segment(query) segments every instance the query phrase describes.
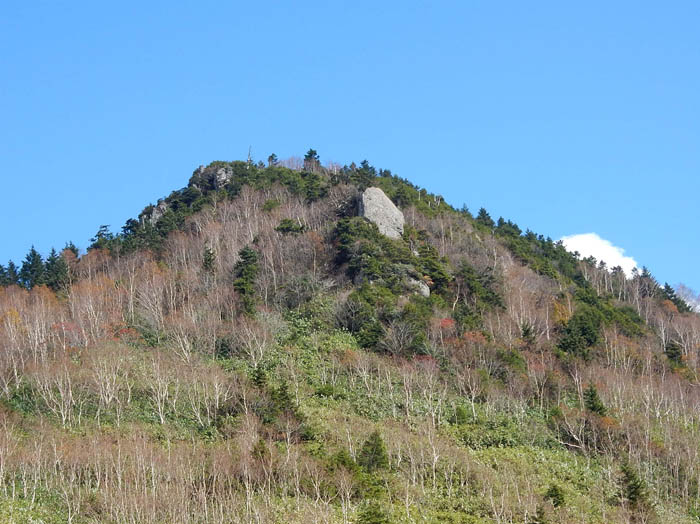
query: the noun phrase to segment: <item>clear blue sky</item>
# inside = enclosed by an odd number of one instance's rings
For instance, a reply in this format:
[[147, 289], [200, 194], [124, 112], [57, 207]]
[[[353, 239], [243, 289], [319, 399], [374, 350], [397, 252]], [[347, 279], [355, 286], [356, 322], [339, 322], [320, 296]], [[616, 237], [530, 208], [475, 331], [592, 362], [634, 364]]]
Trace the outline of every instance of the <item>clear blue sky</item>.
[[0, 153], [3, 196], [0, 208], [0, 261], [20, 261], [33, 243], [43, 254], [71, 239], [83, 249], [102, 223], [116, 231], [147, 204], [186, 184], [193, 169], [214, 160], [245, 159], [250, 145], [255, 159], [300, 155], [313, 146], [323, 159], [344, 163], [366, 159], [474, 211], [481, 207], [553, 238], [592, 231], [623, 249], [662, 280], [700, 288], [697, 199], [700, 171], [700, 1], [671, 2], [235, 2], [18, 2], [4, 2], [0, 22]]

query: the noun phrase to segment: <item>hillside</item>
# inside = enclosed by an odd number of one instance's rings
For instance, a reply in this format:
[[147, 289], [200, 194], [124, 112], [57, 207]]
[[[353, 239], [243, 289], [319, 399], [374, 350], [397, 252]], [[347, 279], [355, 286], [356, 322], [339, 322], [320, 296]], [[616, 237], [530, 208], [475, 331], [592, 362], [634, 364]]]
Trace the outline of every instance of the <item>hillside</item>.
[[[6, 522], [261, 523], [548, 523], [698, 522], [700, 513], [700, 424], [698, 383], [700, 318], [676, 290], [658, 283], [646, 268], [627, 279], [622, 269], [567, 252], [563, 245], [482, 210], [453, 209], [444, 199], [368, 163], [323, 166], [316, 151], [310, 150], [304, 159], [218, 162], [196, 169], [187, 184], [127, 222], [118, 235], [101, 226], [84, 255], [71, 244], [44, 260], [33, 248], [23, 263], [0, 266], [0, 517]], [[404, 214], [403, 232], [393, 239], [358, 212], [358, 202], [367, 188], [380, 188]]]

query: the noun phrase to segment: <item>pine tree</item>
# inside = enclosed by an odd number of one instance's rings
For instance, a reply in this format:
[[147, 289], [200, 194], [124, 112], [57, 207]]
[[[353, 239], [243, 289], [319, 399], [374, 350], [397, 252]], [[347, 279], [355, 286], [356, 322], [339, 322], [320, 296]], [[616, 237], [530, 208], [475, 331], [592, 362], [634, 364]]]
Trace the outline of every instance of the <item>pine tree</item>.
[[481, 207], [479, 211], [476, 219], [475, 219], [477, 223], [481, 224], [489, 228], [494, 228], [495, 224], [493, 220], [485, 208]]
[[259, 270], [257, 252], [248, 246], [245, 246], [239, 253], [240, 260], [234, 265], [234, 278], [233, 287], [240, 294], [243, 309], [246, 314], [253, 314], [255, 311], [255, 282], [257, 278]]
[[685, 301], [684, 299], [677, 295], [676, 291], [667, 283], [665, 283], [662, 292], [664, 298], [672, 302], [676, 307], [680, 313], [688, 313], [692, 311], [690, 307]]
[[50, 255], [46, 260], [45, 269], [46, 267], [46, 283], [52, 290], [57, 291], [65, 288], [69, 281], [69, 269], [66, 260], [52, 248]]
[[114, 234], [109, 231], [109, 225], [101, 225], [98, 230], [94, 237], [90, 239], [92, 243], [88, 248], [88, 250], [97, 249], [112, 249], [115, 239]]
[[350, 174], [350, 180], [362, 191], [371, 186], [376, 176], [376, 169], [372, 166], [371, 166], [367, 160], [363, 160], [361, 163], [359, 168], [355, 167]]
[[37, 285], [41, 285], [46, 283], [46, 270], [44, 262], [40, 254], [35, 250], [34, 246], [32, 246], [23, 263], [19, 275], [19, 279], [21, 284], [28, 289], [30, 289]]
[[11, 260], [10, 260], [5, 271], [5, 279], [6, 285], [20, 285], [19, 271], [15, 263]]
[[210, 248], [206, 247], [204, 251], [203, 257], [203, 261], [202, 265], [205, 272], [212, 274], [215, 272], [216, 253]]
[[361, 512], [358, 519], [358, 524], [389, 524], [390, 520], [389, 517], [380, 505], [378, 501], [372, 501], [366, 505], [366, 506]]
[[388, 456], [385, 444], [379, 432], [375, 430], [370, 435], [361, 448], [358, 458], [358, 464], [362, 466], [369, 472], [387, 468], [389, 464]]
[[607, 412], [607, 409], [600, 398], [598, 394], [597, 390], [593, 384], [589, 382], [589, 385], [584, 392], [584, 402], [585, 406], [588, 410], [601, 416], [605, 416]]
[[70, 241], [68, 242], [67, 242], [64, 248], [64, 250], [68, 250], [72, 252], [77, 258], [79, 254], [79, 250], [75, 244], [71, 241]]
[[549, 499], [554, 507], [559, 507], [564, 505], [565, 501], [565, 497], [564, 492], [560, 486], [554, 483], [549, 486], [548, 491], [544, 494], [545, 499]]
[[316, 150], [312, 149], [309, 149], [304, 158], [304, 170], [310, 172], [314, 172], [318, 170], [320, 166], [320, 158]]
[[669, 341], [665, 347], [665, 353], [672, 365], [679, 366], [683, 366], [683, 355], [682, 348], [677, 342], [673, 341]]
[[621, 466], [622, 478], [622, 496], [632, 507], [636, 507], [646, 502], [646, 486], [644, 482], [639, 476], [632, 466], [627, 461]]

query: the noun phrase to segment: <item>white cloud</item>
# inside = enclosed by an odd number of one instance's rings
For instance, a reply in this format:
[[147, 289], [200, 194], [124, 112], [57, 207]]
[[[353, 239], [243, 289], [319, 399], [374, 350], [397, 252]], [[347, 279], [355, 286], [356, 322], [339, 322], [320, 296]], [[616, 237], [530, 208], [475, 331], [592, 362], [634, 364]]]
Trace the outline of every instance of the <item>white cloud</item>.
[[624, 249], [613, 245], [610, 241], [604, 239], [595, 233], [586, 233], [567, 236], [560, 238], [566, 249], [572, 252], [578, 251], [583, 259], [591, 256], [595, 257], [598, 261], [603, 260], [609, 268], [617, 266], [621, 266], [627, 276], [631, 276], [632, 270], [638, 266], [634, 258], [624, 255], [625, 251]]

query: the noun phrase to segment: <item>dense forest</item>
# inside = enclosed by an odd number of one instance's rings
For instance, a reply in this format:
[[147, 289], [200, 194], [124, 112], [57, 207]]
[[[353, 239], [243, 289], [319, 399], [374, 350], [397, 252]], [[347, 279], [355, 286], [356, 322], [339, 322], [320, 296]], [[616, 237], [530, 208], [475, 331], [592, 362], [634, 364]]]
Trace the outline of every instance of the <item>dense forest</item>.
[[[71, 243], [45, 258], [33, 247], [23, 262], [0, 265], [0, 520], [6, 522], [85, 523], [576, 523], [688, 523], [700, 521], [700, 318], [677, 289], [658, 283], [647, 268], [627, 276], [622, 269], [567, 251], [562, 244], [481, 209], [474, 214], [365, 161], [345, 166], [323, 164], [316, 150], [302, 158], [215, 162], [195, 170], [186, 186], [147, 208], [115, 233], [101, 225], [84, 254]], [[360, 195], [368, 187], [379, 187], [405, 215], [402, 238], [390, 239], [357, 212]]]

